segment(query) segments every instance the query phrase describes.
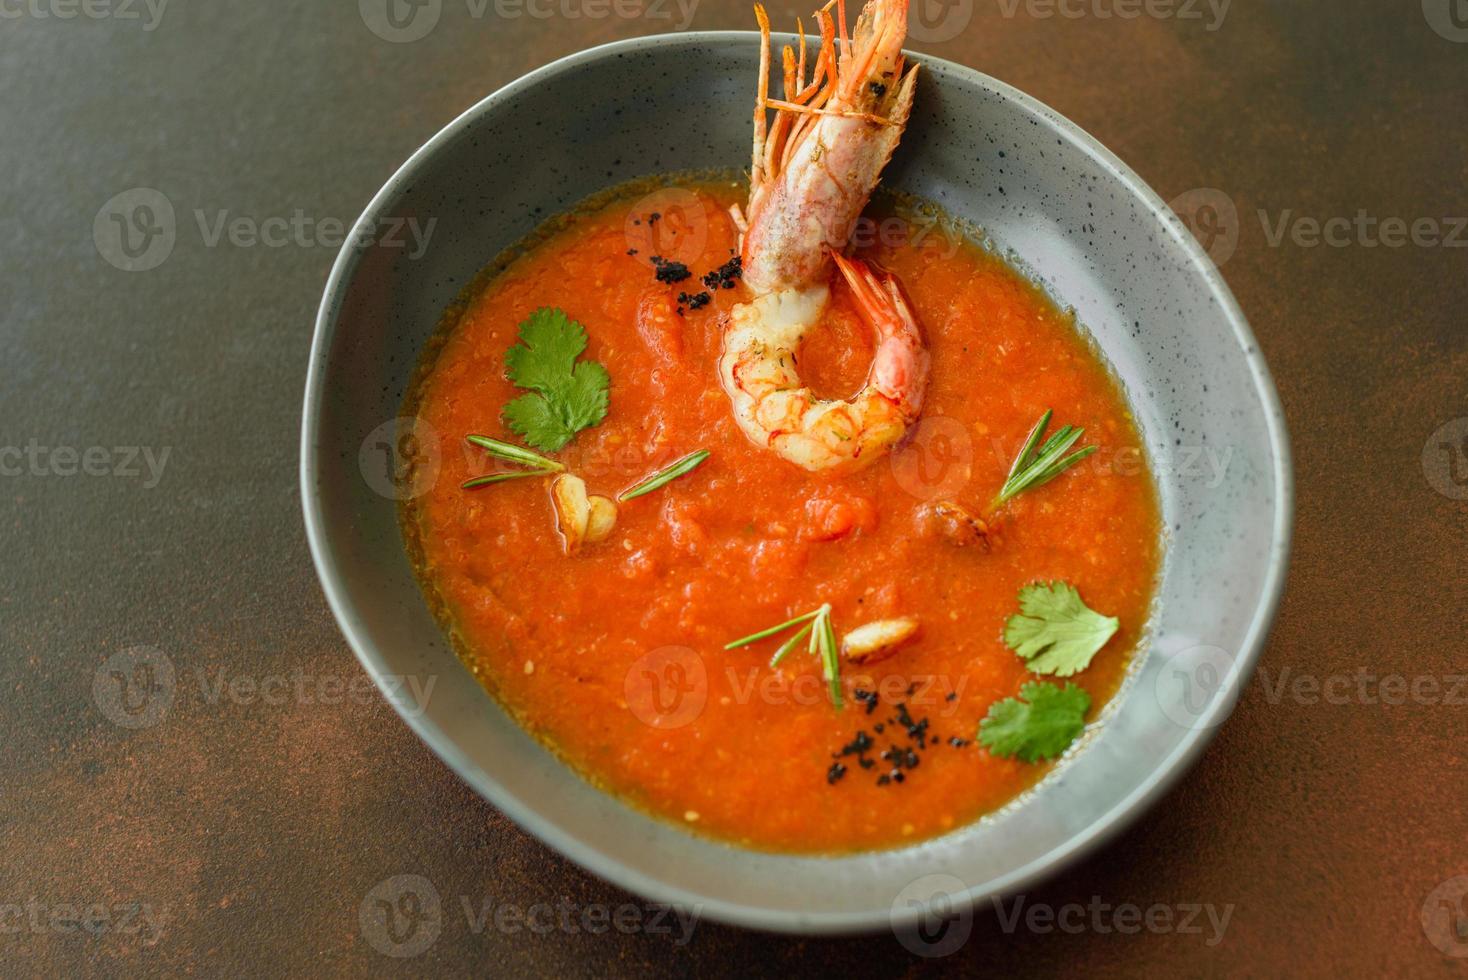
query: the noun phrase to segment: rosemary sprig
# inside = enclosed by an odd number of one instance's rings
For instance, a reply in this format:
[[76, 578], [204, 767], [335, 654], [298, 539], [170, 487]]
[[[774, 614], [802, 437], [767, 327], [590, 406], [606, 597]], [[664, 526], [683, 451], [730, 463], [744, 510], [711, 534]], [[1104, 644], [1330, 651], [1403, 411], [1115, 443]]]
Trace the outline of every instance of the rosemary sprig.
[[1030, 431], [1003, 484], [991, 507], [998, 508], [1022, 492], [1043, 485], [1097, 450], [1097, 446], [1086, 446], [1069, 455], [1065, 455], [1083, 435], [1085, 429], [1067, 425], [1056, 431], [1043, 445], [1039, 444], [1052, 418], [1053, 411], [1048, 409]]
[[807, 651], [820, 659], [823, 675], [828, 682], [833, 703], [839, 711], [844, 705], [841, 691], [838, 650], [835, 631], [831, 621], [831, 605], [823, 604], [820, 608], [793, 618], [785, 622], [726, 644], [725, 649], [730, 650], [766, 639], [797, 625], [802, 626], [779, 647], [769, 663], [773, 669], [808, 636]]
[[544, 475], [564, 471], [565, 465], [527, 449], [504, 441], [478, 435], [467, 435], [466, 441], [484, 450], [491, 456], [518, 466], [527, 468], [527, 472], [499, 473], [472, 479], [460, 485], [462, 489], [472, 489], [519, 478]]
[[619, 501], [627, 501], [651, 492], [684, 475], [701, 465], [710, 455], [709, 450], [699, 450], [678, 460], [617, 496]]

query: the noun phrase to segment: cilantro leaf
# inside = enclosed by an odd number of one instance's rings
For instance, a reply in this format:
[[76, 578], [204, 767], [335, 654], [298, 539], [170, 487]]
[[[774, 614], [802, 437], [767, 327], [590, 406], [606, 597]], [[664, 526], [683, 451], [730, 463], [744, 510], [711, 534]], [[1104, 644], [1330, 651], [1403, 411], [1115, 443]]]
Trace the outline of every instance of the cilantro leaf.
[[1035, 583], [1020, 590], [1019, 599], [1022, 613], [1009, 617], [1004, 634], [1005, 643], [1027, 662], [1033, 673], [1068, 677], [1086, 669], [1094, 656], [1118, 630], [1119, 622], [1116, 618], [1101, 615], [1087, 607], [1076, 590], [1065, 582]]
[[518, 326], [519, 343], [507, 350], [505, 360], [508, 378], [519, 387], [531, 390], [506, 405], [503, 414], [507, 425], [533, 447], [553, 452], [565, 446], [580, 430], [603, 421], [608, 409], [609, 372], [595, 361], [576, 361], [587, 345], [586, 329], [557, 308], [540, 308]]
[[609, 400], [608, 391], [610, 381], [609, 374], [602, 364], [591, 361], [581, 361], [575, 365], [569, 382], [563, 391], [559, 415], [563, 421], [575, 431], [598, 424], [606, 415]]
[[543, 395], [533, 392], [522, 395], [506, 404], [503, 410], [503, 417], [510, 429], [522, 437], [530, 444], [549, 451], [555, 451], [571, 440], [576, 431], [558, 417], [551, 402]]
[[1082, 731], [1091, 701], [1088, 692], [1070, 683], [1063, 688], [1048, 682], [1028, 682], [1021, 687], [1020, 698], [1008, 698], [993, 704], [979, 726], [978, 740], [998, 757], [1016, 757], [1028, 763], [1055, 758], [1063, 753]]
[[509, 377], [518, 386], [544, 392], [560, 384], [571, 374], [575, 360], [585, 349], [587, 342], [586, 332], [582, 325], [572, 320], [561, 310], [553, 308], [539, 308], [517, 326], [520, 344], [510, 347], [505, 359]]

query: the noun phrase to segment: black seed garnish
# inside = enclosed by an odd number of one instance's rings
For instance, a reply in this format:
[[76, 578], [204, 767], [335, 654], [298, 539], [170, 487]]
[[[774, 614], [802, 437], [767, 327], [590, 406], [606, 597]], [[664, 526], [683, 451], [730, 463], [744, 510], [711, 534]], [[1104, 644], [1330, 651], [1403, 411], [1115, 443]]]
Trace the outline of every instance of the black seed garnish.
[[709, 289], [723, 288], [728, 289], [734, 288], [735, 282], [742, 277], [742, 260], [740, 256], [736, 255], [719, 268], [703, 276], [701, 281]]
[[[889, 721], [876, 723], [873, 727], [876, 734], [882, 734], [889, 725], [903, 730], [910, 741], [907, 745], [894, 741], [878, 754], [885, 770], [876, 778], [875, 785], [882, 786], [905, 782], [906, 775], [921, 765], [921, 752], [929, 747], [930, 738], [935, 747], [942, 739], [929, 733], [930, 722], [929, 718], [914, 719], [906, 703], [897, 703], [896, 714]], [[862, 769], [876, 769], [876, 762], [866, 754], [874, 749], [873, 738], [864, 730], [859, 730], [848, 744], [832, 755], [833, 760], [853, 755]], [[858, 688], [852, 693], [857, 701], [868, 706], [868, 714], [874, 708], [878, 698], [877, 692]], [[953, 735], [949, 740], [954, 747], [961, 747], [969, 743]], [[835, 782], [828, 771], [828, 782]]]
[[898, 709], [898, 720], [906, 729], [909, 736], [917, 740], [922, 747], [929, 724], [929, 720], [925, 718], [919, 722], [914, 721], [908, 711], [906, 704], [899, 704]]
[[957, 692], [950, 692], [946, 697], [945, 701], [952, 702], [957, 699]]
[[839, 762], [832, 764], [827, 773], [827, 780], [828, 784], [834, 784], [845, 775], [847, 771], [847, 767]]
[[864, 730], [858, 732], [851, 742], [844, 746], [838, 753], [834, 754], [833, 759], [848, 755], [861, 755], [870, 749], [873, 744], [871, 739]]
[[685, 263], [667, 260], [660, 256], [652, 256], [651, 261], [655, 268], [655, 276], [658, 281], [669, 284], [680, 282], [690, 277], [691, 273]]
[[696, 310], [705, 306], [711, 302], [711, 295], [707, 292], [701, 292], [694, 294], [684, 292], [679, 294], [678, 299], [678, 303], [683, 304], [687, 304], [688, 308]]

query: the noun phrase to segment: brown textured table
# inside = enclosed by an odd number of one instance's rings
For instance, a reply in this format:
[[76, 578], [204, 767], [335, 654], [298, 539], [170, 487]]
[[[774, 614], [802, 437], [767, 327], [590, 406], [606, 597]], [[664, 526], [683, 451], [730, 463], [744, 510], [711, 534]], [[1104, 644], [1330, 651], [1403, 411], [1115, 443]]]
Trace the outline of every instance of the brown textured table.
[[[325, 608], [304, 543], [295, 481], [299, 401], [314, 309], [333, 254], [330, 219], [350, 220], [411, 150], [480, 96], [553, 58], [614, 38], [678, 29], [747, 28], [745, 2], [554, 0], [425, 0], [391, 25], [379, 0], [241, 4], [194, 0], [0, 0], [0, 237], [4, 380], [0, 388], [0, 480], [3, 747], [0, 758], [0, 969], [14, 974], [436, 971], [593, 976], [669, 972], [732, 975], [818, 970], [865, 975], [943, 972], [1127, 975], [1423, 974], [1467, 966], [1468, 886], [1468, 751], [1465, 531], [1468, 527], [1468, 163], [1468, 4], [1458, 0], [1151, 0], [932, 0], [915, 48], [978, 67], [1039, 97], [1102, 139], [1168, 199], [1181, 195], [1210, 239], [1275, 371], [1295, 441], [1299, 522], [1289, 592], [1257, 678], [1205, 758], [1165, 801], [1110, 846], [1024, 898], [1061, 916], [1068, 929], [980, 908], [963, 949], [942, 959], [912, 958], [892, 936], [802, 942], [700, 923], [687, 944], [660, 933], [638, 900], [578, 871], [470, 794], [371, 692]], [[361, 928], [358, 909], [396, 874], [424, 876], [442, 898], [439, 936], [415, 958]], [[1126, 906], [1166, 908], [1133, 934]], [[1176, 928], [1196, 904], [1198, 932]], [[804, 10], [776, 4], [777, 23]]]

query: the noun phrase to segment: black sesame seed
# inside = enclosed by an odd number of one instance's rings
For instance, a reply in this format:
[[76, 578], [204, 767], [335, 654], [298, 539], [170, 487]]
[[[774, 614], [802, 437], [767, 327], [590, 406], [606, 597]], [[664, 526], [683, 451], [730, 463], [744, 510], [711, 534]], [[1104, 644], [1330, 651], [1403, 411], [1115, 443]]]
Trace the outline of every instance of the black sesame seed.
[[661, 256], [652, 256], [651, 261], [655, 268], [655, 277], [658, 281], [669, 284], [680, 282], [690, 277], [691, 273], [684, 263], [665, 259]]
[[737, 280], [742, 277], [742, 258], [736, 254], [723, 265], [703, 276], [701, 280], [706, 287], [710, 289], [722, 288], [729, 289], [733, 288]]

